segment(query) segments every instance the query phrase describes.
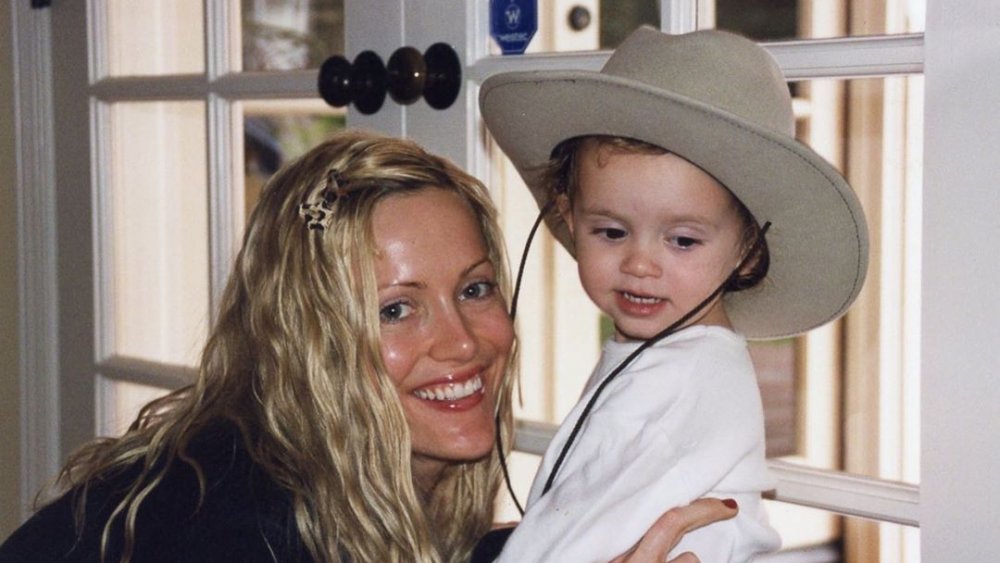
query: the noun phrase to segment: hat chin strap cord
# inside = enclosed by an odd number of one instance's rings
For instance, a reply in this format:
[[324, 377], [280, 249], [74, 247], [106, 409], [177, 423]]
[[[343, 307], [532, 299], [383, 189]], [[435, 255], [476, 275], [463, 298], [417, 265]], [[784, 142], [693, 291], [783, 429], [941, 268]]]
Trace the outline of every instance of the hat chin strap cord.
[[[755, 255], [763, 242], [765, 236], [771, 225], [769, 221], [764, 223], [753, 245], [733, 271], [713, 292], [690, 311], [661, 331], [645, 341], [622, 361], [610, 374], [603, 379], [587, 403], [560, 452], [542, 490], [542, 496], [552, 488], [555, 479], [584, 423], [601, 394], [614, 379], [644, 351], [661, 340], [677, 332], [724, 293], [726, 287], [730, 281], [737, 276]], [[549, 202], [540, 212], [528, 236], [519, 266], [511, 308], [511, 320], [515, 318], [518, 298], [527, 257], [531, 243], [541, 222], [554, 206], [554, 202]], [[496, 441], [499, 458], [508, 491], [522, 517], [524, 511], [513, 490], [502, 445], [498, 411], [496, 429]]]
[[[556, 204], [554, 199], [543, 207], [529, 232], [519, 265], [513, 294], [511, 302], [510, 316], [512, 325], [516, 317], [517, 306], [525, 267], [529, 250], [534, 237], [545, 216], [549, 214]], [[507, 464], [502, 439], [499, 406], [495, 416], [495, 442], [499, 460], [507, 490], [520, 515], [523, 516], [525, 512], [513, 489]]]

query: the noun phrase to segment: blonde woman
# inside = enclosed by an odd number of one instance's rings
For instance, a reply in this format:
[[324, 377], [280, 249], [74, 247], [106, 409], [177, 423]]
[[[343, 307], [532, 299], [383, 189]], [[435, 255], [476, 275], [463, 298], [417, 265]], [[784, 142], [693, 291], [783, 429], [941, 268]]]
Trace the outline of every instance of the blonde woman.
[[[506, 445], [511, 442], [512, 325], [507, 314], [508, 270], [494, 208], [483, 185], [454, 165], [406, 141], [350, 130], [316, 148], [274, 175], [252, 215], [194, 384], [147, 405], [126, 435], [93, 441], [71, 457], [60, 478], [67, 493], [41, 510], [0, 547], [0, 561], [465, 561], [490, 525], [500, 477], [494, 439], [497, 419]], [[654, 542], [671, 541], [687, 527], [733, 515], [719, 503], [672, 514], [645, 546], [663, 555]]]

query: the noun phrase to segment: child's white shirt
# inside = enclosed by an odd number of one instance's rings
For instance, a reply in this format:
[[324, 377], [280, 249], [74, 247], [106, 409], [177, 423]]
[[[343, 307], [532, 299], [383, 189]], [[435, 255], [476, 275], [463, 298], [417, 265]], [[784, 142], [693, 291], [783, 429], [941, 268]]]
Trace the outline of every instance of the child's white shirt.
[[630, 549], [666, 510], [706, 496], [736, 499], [740, 508], [738, 517], [689, 532], [669, 557], [691, 550], [705, 563], [750, 561], [755, 554], [773, 551], [780, 547], [780, 538], [768, 524], [759, 494], [775, 486], [765, 463], [763, 412], [754, 370], [743, 337], [723, 327], [693, 326], [674, 334], [647, 349], [603, 391], [576, 438], [549, 492], [542, 496], [542, 487], [581, 413], [601, 381], [640, 344], [606, 341], [600, 360], [580, 400], [561, 425], [546, 452], [530, 492], [525, 515], [506, 544], [498, 562], [607, 562]]

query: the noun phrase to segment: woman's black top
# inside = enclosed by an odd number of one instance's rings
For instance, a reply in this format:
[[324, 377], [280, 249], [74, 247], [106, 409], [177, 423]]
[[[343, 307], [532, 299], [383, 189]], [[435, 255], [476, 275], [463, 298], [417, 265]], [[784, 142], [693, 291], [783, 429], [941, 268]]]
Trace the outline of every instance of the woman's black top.
[[[200, 463], [205, 479], [205, 494], [200, 506], [198, 482], [194, 471], [187, 463], [175, 460], [161, 483], [139, 507], [132, 562], [197, 562], [220, 561], [259, 562], [290, 562], [311, 561], [296, 529], [287, 492], [280, 488], [252, 462], [239, 435], [233, 428], [204, 432], [192, 443], [188, 451]], [[92, 482], [87, 495], [84, 525], [78, 532], [73, 519], [79, 490], [74, 489], [40, 510], [0, 545], [0, 563], [29, 562], [100, 562], [101, 533], [110, 515], [138, 473], [137, 467]], [[117, 562], [122, 548], [122, 519], [117, 517], [104, 561]]]
[[505, 544], [513, 532], [515, 528], [511, 526], [490, 531], [480, 539], [471, 556], [470, 563], [490, 563], [498, 558]]
[[[205, 496], [198, 506], [198, 482], [193, 468], [176, 459], [161, 483], [140, 506], [135, 527], [136, 539], [132, 559], [135, 563], [158, 562], [312, 562], [302, 543], [291, 513], [289, 496], [252, 462], [237, 431], [231, 426], [202, 433], [189, 447], [189, 452], [201, 465], [206, 484]], [[0, 545], [0, 563], [99, 562], [101, 535], [108, 518], [138, 474], [138, 467], [92, 482], [87, 496], [83, 528], [78, 532], [73, 518], [80, 490], [73, 489], [37, 512]], [[472, 562], [491, 561], [497, 556], [512, 528], [490, 532], [478, 545]], [[117, 562], [122, 548], [123, 528], [119, 517], [113, 528], [104, 562]]]

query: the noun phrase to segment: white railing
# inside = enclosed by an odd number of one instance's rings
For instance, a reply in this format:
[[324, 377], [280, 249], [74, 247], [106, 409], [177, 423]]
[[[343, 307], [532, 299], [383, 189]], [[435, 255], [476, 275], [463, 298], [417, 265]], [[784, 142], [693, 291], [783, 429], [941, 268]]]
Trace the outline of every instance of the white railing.
[[[919, 526], [919, 488], [915, 485], [889, 481], [834, 471], [812, 468], [777, 459], [771, 459], [769, 465], [778, 482], [776, 490], [766, 496], [770, 499], [834, 512], [846, 515], [912, 526]], [[557, 427], [552, 424], [518, 420], [516, 424], [514, 447], [516, 451], [538, 455], [543, 454]]]

